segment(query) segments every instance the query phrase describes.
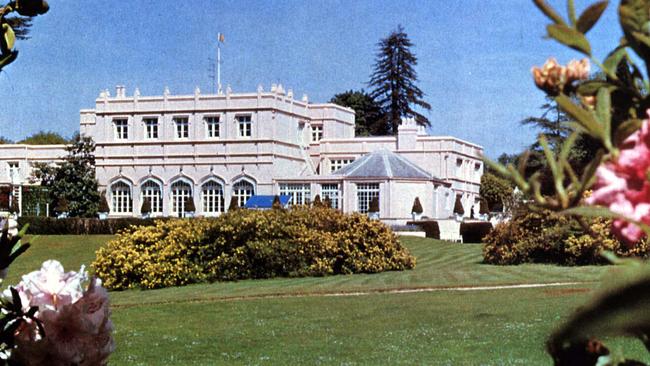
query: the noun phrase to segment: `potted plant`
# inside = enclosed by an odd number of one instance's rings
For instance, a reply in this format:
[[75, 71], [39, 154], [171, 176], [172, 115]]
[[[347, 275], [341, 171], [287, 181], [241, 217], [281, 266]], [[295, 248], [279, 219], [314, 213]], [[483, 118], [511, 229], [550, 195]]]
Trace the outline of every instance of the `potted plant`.
[[456, 198], [454, 206], [453, 213], [455, 214], [456, 220], [461, 221], [463, 220], [463, 217], [465, 213], [461, 200], [461, 195], [456, 195]]
[[378, 197], [373, 197], [370, 202], [368, 211], [370, 219], [379, 219], [379, 214], [380, 210], [379, 205], [379, 201]]
[[323, 206], [327, 208], [332, 208], [332, 201], [329, 196], [325, 196], [325, 199], [321, 202], [323, 202]]
[[57, 202], [55, 209], [56, 215], [57, 213], [57, 218], [67, 218], [69, 213], [69, 205], [67, 199], [62, 197]]
[[191, 197], [187, 197], [185, 201], [185, 213], [184, 217], [194, 217], [194, 216], [196, 209], [193, 198]]
[[323, 205], [323, 203], [321, 199], [320, 195], [316, 195], [313, 201], [313, 206], [316, 207], [322, 207]]
[[278, 195], [275, 195], [272, 204], [272, 209], [282, 209], [283, 207], [281, 203], [280, 198]]
[[240, 208], [238, 204], [238, 201], [236, 197], [231, 197], [230, 204], [229, 203], [228, 211], [232, 211], [236, 210]]
[[423, 210], [419, 197], [416, 197], [413, 203], [411, 212], [413, 220], [420, 220], [422, 216]]
[[143, 219], [149, 218], [152, 210], [151, 207], [151, 203], [149, 198], [144, 198], [142, 204], [140, 211], [141, 214]]
[[110, 211], [110, 210], [106, 197], [105, 193], [101, 193], [99, 203], [98, 209], [98, 213], [99, 219], [103, 220], [107, 218]]

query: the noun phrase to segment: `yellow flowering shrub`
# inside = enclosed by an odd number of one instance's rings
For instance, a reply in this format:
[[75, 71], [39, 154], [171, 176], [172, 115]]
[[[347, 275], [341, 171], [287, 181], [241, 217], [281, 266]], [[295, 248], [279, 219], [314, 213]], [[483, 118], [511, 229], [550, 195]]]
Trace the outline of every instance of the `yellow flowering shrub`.
[[385, 224], [359, 214], [345, 214], [325, 207], [297, 207], [287, 210], [233, 210], [217, 218], [183, 219], [160, 221], [149, 227], [134, 227], [123, 232], [98, 251], [93, 266], [97, 275], [103, 280], [106, 287], [113, 289], [142, 288], [155, 288], [184, 285], [190, 283], [283, 276], [287, 277], [376, 272], [409, 269], [415, 267], [415, 259]]

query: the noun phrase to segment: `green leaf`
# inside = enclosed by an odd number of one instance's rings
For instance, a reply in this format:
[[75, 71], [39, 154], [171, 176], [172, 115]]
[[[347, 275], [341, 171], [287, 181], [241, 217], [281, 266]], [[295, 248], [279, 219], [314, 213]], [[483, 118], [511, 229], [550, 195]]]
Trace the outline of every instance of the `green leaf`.
[[548, 35], [556, 40], [561, 43], [587, 55], [591, 56], [591, 49], [590, 45], [588, 41], [583, 34], [576, 30], [565, 25], [555, 24], [547, 26]]
[[566, 24], [560, 15], [556, 13], [554, 9], [547, 4], [544, 0], [533, 0], [534, 3], [548, 18], [552, 20], [557, 24]]
[[635, 132], [641, 127], [643, 121], [639, 119], [632, 119], [621, 123], [616, 131], [614, 141], [615, 144], [618, 145], [624, 141], [628, 137]]
[[600, 88], [607, 88], [611, 91], [616, 89], [617, 87], [605, 81], [595, 80], [589, 80], [581, 83], [577, 88], [577, 93], [584, 96], [589, 95], [595, 95]]
[[596, 114], [602, 125], [603, 126], [605, 138], [609, 139], [611, 135], [611, 96], [609, 90], [606, 88], [601, 88], [598, 92], [596, 99]]
[[15, 34], [13, 30], [9, 24], [4, 23], [3, 25], [2, 23], [2, 28], [4, 39], [4, 45], [7, 51], [13, 49], [15, 42], [15, 38], [16, 40]]
[[600, 1], [589, 6], [580, 16], [577, 21], [576, 26], [577, 30], [585, 34], [595, 25], [608, 5], [608, 1]]
[[582, 126], [587, 133], [593, 137], [598, 139], [605, 143], [610, 138], [605, 138], [604, 130], [591, 113], [584, 109], [574, 104], [570, 98], [562, 94], [555, 98], [558, 105], [578, 123]]
[[627, 54], [627, 46], [619, 46], [613, 51], [609, 54], [603, 63], [603, 67], [611, 74], [615, 74], [618, 65], [621, 61]]
[[576, 23], [575, 0], [568, 0], [567, 3], [567, 8], [569, 20], [571, 25], [575, 27]]

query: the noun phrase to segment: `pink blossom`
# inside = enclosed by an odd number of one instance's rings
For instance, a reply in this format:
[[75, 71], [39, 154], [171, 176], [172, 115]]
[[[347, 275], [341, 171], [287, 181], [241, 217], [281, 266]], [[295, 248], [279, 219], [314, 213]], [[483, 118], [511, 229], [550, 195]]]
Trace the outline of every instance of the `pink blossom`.
[[650, 181], [648, 181], [648, 172], [650, 172], [650, 120], [645, 120], [640, 129], [626, 139], [620, 148], [620, 153], [616, 160], [601, 165], [596, 172], [596, 182], [593, 193], [587, 200], [587, 204], [607, 206], [611, 211], [628, 219], [615, 219], [612, 226], [613, 233], [627, 244], [631, 246], [646, 235], [640, 227], [628, 221], [640, 222], [650, 225]]
[[45, 338], [39, 337], [36, 326], [33, 322], [24, 323], [16, 332], [16, 348], [12, 350], [11, 359], [27, 365], [106, 365], [110, 354], [114, 351], [115, 345], [111, 334], [113, 327], [110, 317], [107, 291], [101, 286], [101, 281], [95, 278], [91, 279], [87, 288], [83, 291], [82, 284], [87, 277], [83, 268], [78, 272], [63, 272], [63, 267], [57, 261], [46, 261], [40, 270], [26, 275], [16, 287], [25, 308], [38, 305], [39, 309], [35, 317], [41, 321], [45, 332]]

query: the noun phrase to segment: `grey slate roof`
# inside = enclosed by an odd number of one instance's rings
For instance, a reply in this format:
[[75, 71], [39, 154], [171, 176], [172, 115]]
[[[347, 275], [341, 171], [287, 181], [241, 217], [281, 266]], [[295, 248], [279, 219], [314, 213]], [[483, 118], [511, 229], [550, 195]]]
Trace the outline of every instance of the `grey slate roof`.
[[348, 165], [331, 174], [337, 176], [367, 178], [365, 177], [391, 178], [405, 178], [426, 179], [431, 180], [435, 178], [426, 171], [407, 159], [386, 149], [382, 149], [366, 154]]

